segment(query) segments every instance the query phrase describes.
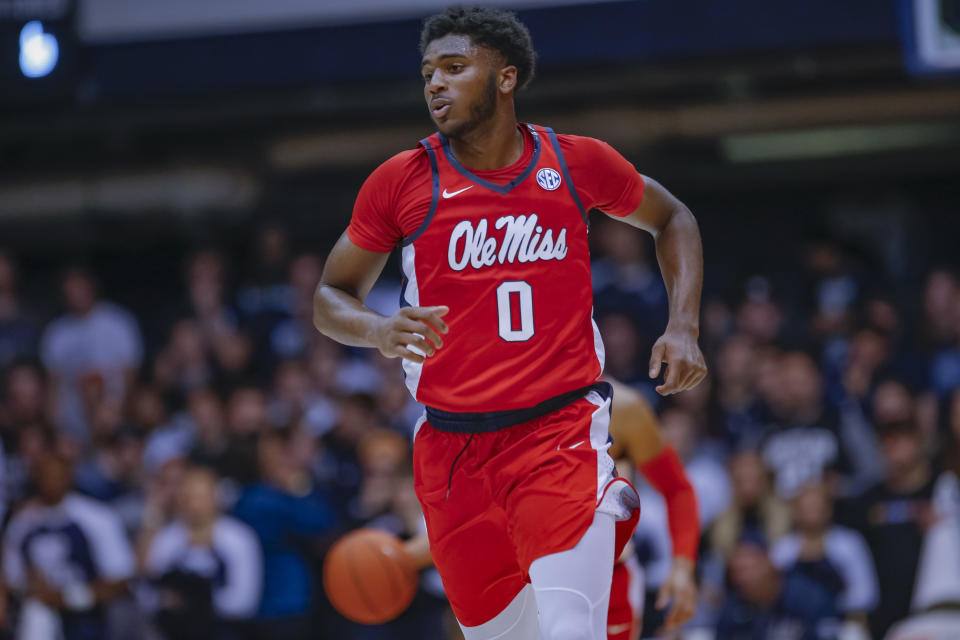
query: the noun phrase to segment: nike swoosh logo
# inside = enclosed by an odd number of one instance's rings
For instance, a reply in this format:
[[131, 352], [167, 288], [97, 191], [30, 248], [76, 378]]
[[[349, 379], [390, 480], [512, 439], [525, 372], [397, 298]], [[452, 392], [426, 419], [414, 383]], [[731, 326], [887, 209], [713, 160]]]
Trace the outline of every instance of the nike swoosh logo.
[[607, 630], [608, 635], [615, 635], [627, 631], [631, 628], [631, 624], [627, 623], [627, 624], [612, 625], [608, 625]]
[[[573, 449], [586, 442], [586, 440], [582, 440], [577, 443], [571, 446], [565, 448], [572, 449]], [[560, 445], [558, 445], [557, 450], [558, 450], [562, 449]]]
[[464, 188], [453, 192], [448, 192], [445, 188], [442, 194], [443, 198], [450, 198], [455, 196], [471, 188], [472, 188], [473, 184], [469, 186]]

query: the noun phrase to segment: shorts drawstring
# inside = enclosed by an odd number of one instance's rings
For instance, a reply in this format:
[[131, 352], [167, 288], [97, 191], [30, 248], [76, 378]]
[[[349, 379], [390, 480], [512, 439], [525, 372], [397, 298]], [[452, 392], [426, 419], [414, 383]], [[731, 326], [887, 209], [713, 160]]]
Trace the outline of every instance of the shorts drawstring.
[[471, 442], [475, 434], [471, 433], [467, 441], [463, 447], [454, 459], [451, 465], [448, 480], [448, 485], [446, 495], [446, 500], [448, 500], [451, 491], [452, 479], [456, 464]]

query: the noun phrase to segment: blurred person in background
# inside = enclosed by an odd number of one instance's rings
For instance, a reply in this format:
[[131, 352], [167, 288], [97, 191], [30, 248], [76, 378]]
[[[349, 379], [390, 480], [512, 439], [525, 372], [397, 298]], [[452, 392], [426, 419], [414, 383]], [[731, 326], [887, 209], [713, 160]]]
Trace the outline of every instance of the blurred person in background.
[[838, 640], [836, 599], [834, 594], [823, 591], [817, 583], [800, 572], [792, 571], [784, 573], [777, 569], [763, 544], [746, 536], [735, 546], [730, 555], [727, 570], [728, 591], [716, 625], [714, 640]]
[[138, 323], [128, 311], [114, 304], [100, 300], [96, 281], [92, 273], [75, 265], [65, 271], [62, 280], [62, 293], [68, 312], [49, 324], [44, 331], [40, 346], [41, 358], [51, 378], [54, 418], [57, 425], [78, 442], [88, 442], [90, 416], [97, 406], [89, 406], [84, 394], [91, 386], [99, 390], [100, 400], [122, 408], [142, 359], [143, 350]]
[[98, 442], [92, 455], [78, 463], [75, 475], [77, 490], [106, 504], [120, 517], [128, 534], [133, 535], [138, 529], [142, 518], [145, 498], [143, 488], [143, 437], [139, 432], [128, 426], [123, 426]]
[[735, 448], [736, 442], [755, 440], [761, 427], [761, 413], [756, 385], [758, 373], [756, 366], [756, 352], [752, 341], [743, 335], [738, 334], [729, 337], [720, 347], [712, 387], [709, 410], [708, 432], [728, 447]]
[[733, 454], [728, 463], [732, 488], [732, 500], [730, 505], [715, 521], [707, 536], [708, 549], [724, 561], [730, 558], [738, 542], [746, 537], [768, 547], [788, 533], [790, 526], [790, 513], [788, 507], [771, 490], [769, 474], [757, 450], [745, 449]]
[[[635, 319], [638, 336], [645, 339], [649, 336], [658, 335], [658, 331], [667, 321], [667, 293], [657, 270], [648, 257], [649, 240], [640, 234], [624, 233], [622, 229], [607, 219], [599, 218], [591, 233], [598, 249], [598, 253], [591, 266], [595, 303], [598, 316], [603, 316], [611, 312], [620, 313]], [[642, 343], [637, 346], [645, 353], [653, 343]]]
[[255, 337], [258, 361], [271, 366], [279, 360], [304, 357], [315, 338], [312, 323], [312, 300], [316, 285], [320, 278], [323, 266], [323, 259], [315, 254], [305, 253], [297, 256], [290, 262], [288, 281], [282, 284], [275, 284], [267, 287], [249, 286], [241, 290], [237, 301], [244, 316], [243, 326]]
[[942, 461], [943, 470], [934, 483], [932, 502], [933, 521], [925, 533], [914, 585], [911, 609], [915, 614], [891, 628], [886, 640], [954, 640], [960, 627], [960, 428], [949, 433], [944, 447]]
[[12, 255], [0, 248], [0, 373], [17, 359], [34, 355], [40, 328], [24, 307], [19, 297], [18, 286], [18, 272], [16, 263]]
[[[905, 383], [900, 380], [892, 378], [887, 378], [878, 382], [874, 391], [869, 412], [874, 425], [879, 428], [887, 424], [898, 423], [915, 420], [916, 412], [916, 404], [911, 391]], [[935, 434], [929, 433], [923, 437], [931, 437]]]
[[172, 326], [167, 343], [156, 356], [153, 363], [153, 380], [163, 391], [185, 394], [194, 389], [210, 385], [216, 382], [216, 375], [203, 343], [203, 337], [198, 325], [194, 320], [184, 319], [177, 322]]
[[237, 315], [227, 303], [227, 264], [222, 254], [214, 250], [202, 250], [193, 255], [189, 261], [186, 274], [189, 312], [188, 317], [195, 322], [201, 337], [204, 352], [213, 366], [217, 377], [222, 384], [228, 385], [234, 383], [248, 373], [251, 368], [253, 349], [249, 338], [241, 332]]
[[258, 436], [272, 426], [268, 421], [265, 392], [255, 386], [249, 385], [236, 388], [229, 396], [226, 407], [226, 423], [228, 448], [222, 455], [222, 462], [225, 476], [241, 484], [252, 482], [257, 478]]
[[20, 360], [11, 364], [2, 377], [3, 383], [2, 403], [0, 403], [0, 438], [5, 446], [12, 449], [19, 431], [24, 425], [48, 422], [48, 407], [49, 391], [45, 374], [38, 364], [30, 360]]
[[211, 468], [219, 477], [230, 473], [230, 441], [227, 431], [224, 406], [219, 396], [209, 388], [200, 388], [190, 393], [187, 399], [187, 412], [191, 429], [190, 438], [189, 458], [195, 464]]
[[807, 292], [813, 312], [810, 322], [813, 335], [826, 352], [830, 352], [832, 340], [840, 340], [851, 331], [856, 303], [862, 291], [861, 275], [856, 272], [857, 261], [836, 241], [826, 238], [819, 238], [807, 248], [804, 258], [807, 281]]
[[608, 376], [619, 380], [628, 385], [646, 387], [649, 391], [648, 395], [653, 403], [658, 402], [658, 395], [653, 392], [641, 358], [639, 359], [641, 338], [638, 334], [635, 324], [629, 316], [621, 313], [609, 313], [599, 319], [598, 326], [604, 341], [605, 353], [604, 373]]
[[106, 505], [72, 492], [71, 470], [67, 461], [56, 453], [47, 452], [34, 470], [35, 498], [13, 517], [6, 531], [3, 548], [3, 569], [6, 580], [21, 603], [17, 634], [24, 638], [62, 637], [66, 640], [101, 640], [110, 636], [105, 607], [127, 593], [128, 584], [135, 571], [135, 560], [120, 520]]
[[941, 395], [956, 385], [957, 376], [952, 372], [957, 368], [953, 359], [949, 355], [949, 350], [957, 336], [956, 326], [954, 322], [954, 309], [957, 301], [960, 297], [960, 288], [953, 270], [940, 268], [934, 270], [927, 276], [923, 292], [922, 311], [919, 340], [920, 347], [928, 362], [931, 387]]
[[876, 481], [882, 472], [875, 437], [861, 420], [852, 420], [824, 401], [821, 374], [812, 358], [804, 352], [794, 351], [783, 355], [779, 362], [779, 388], [771, 403], [771, 415], [761, 444], [765, 461], [774, 474], [776, 491], [783, 497], [789, 498], [803, 485], [829, 475], [838, 480], [838, 490], [841, 495], [851, 495]]
[[[692, 532], [682, 532], [672, 505], [670, 485], [658, 485], [650, 480], [656, 477], [656, 472], [651, 476], [647, 467], [638, 465], [645, 480], [636, 482], [644, 512], [633, 538], [643, 570], [645, 595], [643, 627], [645, 633], [675, 626], [676, 622], [665, 610], [664, 592], [676, 578], [677, 565], [685, 563], [692, 567], [698, 555], [699, 536], [685, 544], [681, 554], [674, 550], [674, 544], [680, 539], [688, 540]], [[730, 498], [730, 487], [725, 469], [708, 454], [697, 446], [699, 434], [692, 415], [686, 410], [674, 407], [664, 410], [658, 418], [652, 417], [656, 435], [654, 450], [672, 451], [682, 466], [678, 473], [683, 475], [695, 498], [698, 525], [696, 531], [707, 530], [719, 514], [725, 510]], [[615, 441], [630, 438], [623, 426], [614, 434], [615, 427], [610, 427]], [[684, 604], [692, 615], [695, 602]], [[645, 454], [642, 448], [634, 444], [633, 449]], [[631, 400], [624, 404], [633, 404], [636, 400]], [[619, 448], [611, 447], [615, 453]]]
[[831, 626], [843, 638], [869, 638], [867, 616], [876, 608], [879, 598], [877, 576], [869, 548], [860, 534], [852, 530], [832, 524], [832, 500], [826, 482], [814, 481], [803, 486], [792, 500], [791, 511], [794, 530], [771, 545], [770, 556], [773, 563], [783, 574], [802, 576], [809, 588], [819, 590], [818, 599], [833, 600], [836, 608], [833, 616], [826, 616], [817, 623], [826, 628]]
[[874, 638], [882, 638], [893, 623], [905, 617], [909, 612], [924, 534], [934, 519], [931, 504], [935, 479], [924, 449], [924, 439], [911, 417], [898, 421], [887, 420], [878, 424], [880, 443], [886, 469], [886, 478], [847, 505], [848, 515], [844, 522], [861, 533], [869, 546], [877, 572], [880, 598], [877, 606], [870, 616], [870, 627]]
[[258, 538], [250, 528], [235, 518], [222, 514], [218, 505], [217, 492], [218, 477], [211, 469], [195, 466], [185, 471], [177, 501], [177, 518], [154, 535], [146, 555], [145, 572], [151, 586], [154, 621], [162, 635], [170, 640], [235, 640], [242, 637], [242, 625], [256, 613], [263, 590], [263, 560]]
[[355, 393], [339, 397], [336, 426], [322, 437], [321, 465], [324, 469], [332, 492], [332, 497], [340, 518], [348, 522], [360, 523], [364, 519], [359, 505], [357, 501], [363, 476], [363, 472], [358, 455], [358, 445], [366, 435], [380, 428], [375, 398], [367, 394]]
[[782, 335], [784, 328], [784, 313], [782, 307], [774, 296], [773, 286], [769, 278], [762, 276], [752, 276], [746, 283], [742, 300], [736, 310], [736, 324], [738, 332], [745, 336], [756, 345], [763, 346], [775, 344]]
[[306, 640], [315, 636], [311, 611], [317, 596], [312, 568], [318, 559], [319, 538], [332, 532], [335, 525], [334, 511], [326, 499], [313, 484], [309, 472], [310, 447], [305, 447], [305, 434], [294, 428], [287, 427], [264, 430], [258, 437], [258, 455], [259, 481], [245, 489], [234, 509], [235, 516], [250, 526], [257, 533], [263, 552], [264, 568], [263, 593], [256, 615], [257, 638], [263, 640]]

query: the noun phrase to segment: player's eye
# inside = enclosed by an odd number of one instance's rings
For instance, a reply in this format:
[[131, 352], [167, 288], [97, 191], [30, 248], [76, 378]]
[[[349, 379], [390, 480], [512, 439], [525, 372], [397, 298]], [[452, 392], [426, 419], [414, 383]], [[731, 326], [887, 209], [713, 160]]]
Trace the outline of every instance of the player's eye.
[[429, 72], [427, 73], [422, 74], [423, 79], [425, 83], [429, 83], [431, 81], [433, 73]]
[[452, 72], [457, 73], [463, 70], [464, 66], [463, 64], [459, 63], [454, 63], [448, 68]]

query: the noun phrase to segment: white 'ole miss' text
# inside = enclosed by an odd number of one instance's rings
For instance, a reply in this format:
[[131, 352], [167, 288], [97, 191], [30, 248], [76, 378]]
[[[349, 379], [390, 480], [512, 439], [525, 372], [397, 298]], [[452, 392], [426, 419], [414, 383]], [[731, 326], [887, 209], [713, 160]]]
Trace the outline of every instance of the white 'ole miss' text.
[[552, 229], [544, 229], [538, 223], [538, 214], [499, 217], [494, 225], [497, 230], [505, 229], [502, 241], [487, 235], [487, 219], [480, 220], [475, 227], [472, 222], [465, 220], [458, 223], [451, 234], [448, 249], [448, 261], [452, 270], [461, 271], [469, 265], [477, 269], [497, 263], [531, 262], [539, 260], [561, 260], [567, 255], [566, 229], [561, 229], [554, 239]]

